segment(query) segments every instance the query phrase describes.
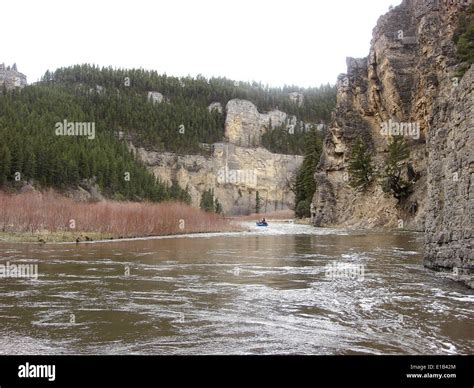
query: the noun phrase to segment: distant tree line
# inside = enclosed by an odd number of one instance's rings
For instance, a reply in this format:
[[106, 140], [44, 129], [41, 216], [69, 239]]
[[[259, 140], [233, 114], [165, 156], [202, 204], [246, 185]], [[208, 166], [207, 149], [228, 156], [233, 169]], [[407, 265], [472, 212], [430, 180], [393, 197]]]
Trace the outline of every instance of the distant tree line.
[[[316, 88], [299, 88], [295, 86], [286, 86], [282, 88], [273, 88], [255, 83], [238, 83], [225, 78], [186, 77], [182, 78], [161, 75], [154, 71], [101, 68], [90, 65], [77, 65], [72, 67], [58, 69], [54, 73], [46, 72], [41, 81], [46, 84], [60, 85], [78, 98], [83, 110], [94, 116], [97, 121], [102, 121], [107, 128], [123, 131], [132, 135], [138, 143], [151, 149], [171, 151], [185, 154], [202, 153], [201, 143], [212, 143], [224, 140], [224, 129], [225, 115], [215, 110], [208, 112], [209, 103], [220, 102], [224, 107], [230, 99], [239, 98], [249, 100], [262, 112], [278, 109], [296, 117], [299, 123], [305, 122], [312, 123], [328, 122], [336, 100], [336, 88], [327, 84]], [[292, 153], [302, 153], [304, 131], [298, 130], [290, 134], [283, 128], [272, 128], [271, 133], [264, 135], [263, 145], [273, 152]], [[159, 91], [166, 99], [161, 103], [154, 103], [148, 100], [147, 91]], [[298, 104], [290, 100], [288, 93], [295, 91], [304, 95], [303, 104]]]
[[19, 186], [28, 181], [32, 181], [42, 186], [61, 188], [82, 184], [86, 180], [98, 184], [105, 195], [118, 199], [162, 201], [168, 199], [177, 199], [189, 202], [189, 195], [175, 184], [170, 186], [157, 180], [127, 147], [125, 143], [117, 140], [111, 131], [107, 131], [102, 121], [96, 121], [96, 139], [90, 140], [83, 136], [56, 136], [54, 128], [55, 122], [62, 122], [66, 117], [69, 122], [92, 122], [96, 118], [83, 110], [77, 99], [61, 87], [40, 85], [28, 87], [20, 91], [11, 91], [0, 95], [0, 137], [2, 141], [0, 148], [0, 185]]
[[[8, 91], [4, 88], [0, 94], [0, 186], [19, 187], [28, 180], [45, 187], [66, 188], [86, 182], [95, 182], [105, 195], [116, 199], [160, 201], [174, 199], [190, 202], [189, 193], [175, 182], [166, 184], [156, 179], [119, 138], [119, 133], [126, 139], [131, 138], [137, 146], [143, 146], [153, 150], [188, 154], [208, 152], [202, 145], [224, 140], [225, 114], [215, 110], [209, 113], [208, 106], [211, 102], [220, 102], [224, 107], [231, 98], [250, 99], [262, 113], [277, 108], [297, 118], [298, 124], [293, 134], [283, 127], [271, 129], [262, 140], [265, 146], [273, 152], [296, 154], [304, 152], [306, 133], [302, 128], [302, 122], [328, 122], [335, 103], [336, 89], [329, 85], [304, 89], [293, 86], [274, 88], [255, 83], [237, 83], [225, 78], [184, 77], [180, 78], [161, 75], [154, 71], [101, 68], [90, 65], [78, 65], [51, 72], [47, 71], [40, 82], [20, 90]], [[56, 122], [69, 121], [95, 123], [95, 138], [91, 140], [84, 136], [57, 136], [54, 129]], [[301, 105], [291, 101], [287, 93], [295, 91], [304, 94], [304, 101]], [[148, 99], [148, 91], [158, 91], [166, 98], [159, 104]], [[214, 211], [221, 211], [221, 205], [213, 198]], [[210, 201], [206, 198], [206, 208], [210, 208]]]

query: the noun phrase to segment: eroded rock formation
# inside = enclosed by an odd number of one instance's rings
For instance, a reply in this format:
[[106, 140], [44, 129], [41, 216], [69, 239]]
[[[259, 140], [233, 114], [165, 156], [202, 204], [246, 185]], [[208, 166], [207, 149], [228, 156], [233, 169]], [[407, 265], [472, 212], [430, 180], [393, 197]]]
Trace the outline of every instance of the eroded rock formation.
[[474, 124], [474, 65], [464, 76], [455, 90], [446, 100], [442, 100], [434, 112], [432, 119], [433, 127], [428, 136], [428, 179], [426, 228], [425, 237], [425, 265], [433, 269], [442, 270], [453, 270], [453, 277], [464, 282], [474, 289], [474, 279], [472, 275], [474, 268]]
[[[347, 58], [347, 73], [338, 77], [337, 106], [325, 141], [323, 153], [315, 175], [317, 190], [313, 199], [316, 225], [348, 225], [362, 227], [399, 227], [426, 231], [425, 264], [431, 268], [442, 269], [459, 268], [468, 273], [473, 267], [472, 233], [473, 207], [473, 97], [472, 93], [474, 66], [469, 69], [462, 79], [455, 77], [459, 68], [453, 37], [459, 17], [466, 8], [468, 2], [405, 0], [380, 18], [375, 28], [368, 57], [361, 59]], [[383, 125], [392, 122], [418, 125], [418, 136], [405, 136], [410, 152], [409, 160], [417, 177], [412, 194], [401, 203], [382, 192], [379, 184], [373, 184], [364, 194], [349, 187], [348, 163], [352, 147], [358, 137], [364, 139], [372, 151], [375, 164], [380, 170], [386, 155], [390, 136], [382, 131]]]
[[[155, 152], [140, 148], [135, 150], [142, 161], [162, 180], [169, 183], [176, 180], [182, 188], [188, 188], [194, 206], [199, 207], [202, 192], [213, 188], [215, 197], [219, 200], [226, 215], [247, 214], [255, 212], [257, 190], [261, 199], [261, 212], [290, 209], [294, 204], [294, 195], [290, 188], [290, 182], [303, 160], [303, 156], [275, 154], [260, 146], [262, 136], [269, 128], [284, 125], [289, 129], [296, 123], [296, 118], [278, 110], [273, 110], [267, 113], [260, 113], [251, 101], [235, 99], [229, 101], [226, 106], [225, 135], [227, 142], [202, 145], [211, 152], [208, 156], [198, 155], [178, 155], [173, 153]], [[211, 111], [215, 109], [219, 111], [223, 108], [220, 103], [213, 103], [207, 108]]]
[[270, 127], [274, 128], [286, 125], [288, 129], [296, 124], [296, 117], [287, 115], [286, 113], [279, 110], [273, 110], [267, 113], [260, 113], [252, 102], [240, 99], [233, 99], [228, 102], [226, 106], [225, 136], [229, 143], [244, 147], [252, 147], [261, 145], [261, 137]]
[[289, 181], [302, 162], [302, 156], [274, 154], [262, 147], [254, 148], [242, 147], [227, 143], [217, 143], [212, 145], [212, 152], [211, 156], [191, 155], [178, 155], [171, 153], [162, 153], [148, 151], [142, 148], [137, 149], [137, 154], [146, 163], [156, 176], [165, 181], [170, 182], [175, 178], [182, 188], [188, 187], [193, 206], [199, 207], [201, 196], [204, 191], [212, 188], [226, 215], [247, 214], [255, 212], [256, 191], [258, 190], [261, 198], [262, 212], [287, 209], [293, 205], [294, 195], [289, 187]]
[[16, 64], [15, 63], [12, 67], [8, 66], [6, 67], [3, 62], [0, 66], [0, 87], [4, 86], [8, 89], [22, 88], [27, 85], [27, 77], [23, 74], [18, 71]]

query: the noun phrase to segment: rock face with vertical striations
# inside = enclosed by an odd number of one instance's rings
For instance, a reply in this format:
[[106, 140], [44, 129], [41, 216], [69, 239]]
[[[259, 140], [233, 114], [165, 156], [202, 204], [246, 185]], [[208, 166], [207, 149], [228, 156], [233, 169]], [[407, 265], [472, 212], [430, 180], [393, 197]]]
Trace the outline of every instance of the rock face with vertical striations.
[[[461, 79], [455, 77], [461, 65], [457, 59], [453, 38], [459, 17], [467, 10], [467, 2], [406, 0], [382, 16], [375, 27], [368, 57], [361, 59], [347, 58], [347, 73], [338, 77], [337, 106], [324, 143], [323, 153], [315, 175], [317, 189], [313, 199], [315, 211], [314, 222], [316, 226], [337, 225], [373, 228], [398, 226], [426, 232], [425, 265], [435, 269], [453, 269], [468, 284], [473, 284], [469, 274], [473, 265], [472, 246], [473, 188], [473, 65]], [[414, 169], [413, 192], [401, 202], [384, 193], [377, 182], [362, 193], [350, 187], [348, 165], [353, 145], [360, 136], [372, 152], [375, 167], [382, 171], [391, 133], [382, 130], [393, 123], [420, 128], [418, 133], [403, 134], [410, 151], [409, 162]]]
[[474, 66], [466, 73], [453, 93], [445, 100], [441, 100], [432, 117], [433, 127], [428, 136], [428, 201], [426, 223], [425, 250], [425, 265], [433, 269], [442, 270], [453, 269], [453, 277], [464, 282], [473, 288], [474, 282], [472, 275], [474, 268], [474, 124]]
[[[134, 146], [131, 137], [125, 138], [123, 132], [116, 133], [119, 138], [127, 142], [128, 146], [153, 173], [160, 180], [169, 184], [175, 181], [183, 188], [187, 188], [193, 206], [199, 207], [202, 194], [211, 188], [226, 215], [238, 215], [254, 213], [256, 209], [256, 194], [258, 190], [261, 203], [261, 212], [292, 209], [294, 201], [294, 195], [290, 182], [303, 162], [303, 157], [298, 155], [288, 155], [272, 153], [260, 145], [260, 136], [271, 127], [284, 125], [288, 128], [296, 124], [296, 118], [278, 110], [273, 110], [267, 113], [260, 113], [251, 101], [235, 99], [226, 104], [225, 134], [228, 141], [214, 144], [200, 144], [204, 151], [202, 155], [184, 155], [168, 152], [157, 152]], [[213, 102], [207, 107], [210, 112], [223, 110], [220, 102]], [[154, 102], [159, 103], [166, 100], [164, 96], [157, 92], [149, 92], [149, 98], [160, 97]]]
[[16, 64], [15, 63], [12, 67], [6, 66], [3, 62], [0, 66], [0, 87], [5, 86], [7, 90], [18, 88], [24, 88], [27, 84], [27, 77], [23, 74], [18, 71]]
[[142, 148], [135, 149], [140, 158], [161, 180], [169, 183], [173, 180], [177, 181], [182, 188], [187, 187], [190, 194], [193, 206], [199, 207], [201, 196], [205, 190], [212, 189], [221, 204], [226, 215], [232, 215], [249, 214], [255, 212], [255, 200], [257, 190], [262, 200], [261, 211], [266, 212], [289, 209], [293, 206], [294, 195], [290, 188], [290, 177], [295, 174], [303, 160], [303, 156], [293, 155], [274, 154], [262, 147], [248, 148], [226, 143], [214, 143], [212, 147], [212, 152], [209, 156], [197, 155], [180, 155], [169, 153], [148, 151]]
[[289, 129], [296, 124], [296, 117], [287, 115], [286, 113], [276, 109], [266, 113], [262, 113], [258, 112], [257, 107], [250, 101], [239, 99], [233, 99], [228, 102], [226, 106], [225, 136], [229, 143], [244, 147], [253, 147], [261, 145], [261, 137], [270, 127], [274, 128], [284, 125]]

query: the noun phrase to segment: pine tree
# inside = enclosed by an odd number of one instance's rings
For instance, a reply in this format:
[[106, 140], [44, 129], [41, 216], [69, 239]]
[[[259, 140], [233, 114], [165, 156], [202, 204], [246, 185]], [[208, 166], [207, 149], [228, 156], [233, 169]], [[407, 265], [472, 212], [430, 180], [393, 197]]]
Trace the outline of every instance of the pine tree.
[[180, 196], [181, 201], [189, 205], [191, 204], [192, 200], [191, 196], [189, 192], [189, 188], [188, 184], [183, 192], [182, 190], [181, 198]]
[[405, 161], [410, 155], [409, 150], [404, 138], [402, 136], [398, 136], [392, 138], [388, 146], [388, 155], [385, 161], [385, 166], [382, 183], [382, 189], [384, 192], [392, 194], [399, 202], [408, 196], [412, 190], [412, 183], [403, 178], [402, 174], [407, 165]]
[[474, 4], [472, 4], [467, 8], [466, 12], [461, 14], [458, 23], [453, 39], [457, 49], [457, 56], [459, 61], [463, 63], [457, 71], [455, 76], [462, 77], [467, 70], [474, 61]]
[[371, 153], [366, 144], [359, 136], [357, 140], [352, 148], [352, 150], [349, 162], [348, 170], [350, 177], [349, 182], [352, 187], [364, 191], [368, 187], [373, 180], [374, 176], [374, 172]]
[[0, 185], [4, 185], [7, 181], [10, 176], [11, 162], [11, 155], [10, 151], [6, 145], [5, 144], [0, 147]]
[[310, 217], [310, 210], [311, 202], [308, 200], [303, 200], [299, 202], [296, 207], [295, 212], [296, 217], [301, 218], [306, 218]]
[[258, 189], [256, 192], [255, 205], [255, 211], [258, 215], [260, 213], [261, 207], [261, 200]]
[[200, 206], [201, 209], [207, 212], [214, 212], [215, 208], [214, 207], [214, 197], [212, 189], [211, 189], [204, 191], [201, 197]]
[[219, 199], [215, 198], [215, 203], [214, 212], [218, 214], [222, 214], [223, 210], [222, 206], [218, 200]]
[[297, 172], [295, 182], [293, 186], [293, 190], [295, 194], [295, 212], [300, 202], [306, 202], [298, 208], [301, 210], [296, 215], [302, 217], [304, 217], [307, 212], [302, 210], [307, 208], [309, 213], [309, 205], [307, 206], [312, 200], [316, 188], [316, 184], [314, 178], [314, 174], [322, 152], [322, 136], [317, 132], [315, 128], [313, 128], [305, 134], [305, 152], [303, 162], [301, 166]]

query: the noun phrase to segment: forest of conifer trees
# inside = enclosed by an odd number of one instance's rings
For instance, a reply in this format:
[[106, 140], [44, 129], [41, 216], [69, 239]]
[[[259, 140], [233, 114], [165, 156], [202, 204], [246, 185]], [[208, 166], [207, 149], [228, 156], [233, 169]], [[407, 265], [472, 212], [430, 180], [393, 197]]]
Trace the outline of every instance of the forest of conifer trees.
[[[67, 188], [85, 181], [96, 183], [106, 196], [117, 199], [162, 201], [168, 199], [176, 199], [189, 202], [189, 194], [175, 183], [171, 187], [157, 180], [117, 136], [132, 138], [135, 144], [153, 150], [190, 154], [203, 153], [202, 143], [210, 144], [224, 140], [225, 113], [207, 110], [210, 103], [219, 102], [224, 106], [230, 99], [239, 98], [251, 100], [261, 112], [277, 108], [295, 116], [301, 121], [317, 123], [328, 121], [335, 102], [335, 88], [328, 85], [317, 88], [303, 89], [292, 86], [273, 88], [255, 83], [239, 83], [223, 78], [186, 77], [178, 78], [140, 69], [124, 70], [85, 65], [78, 65], [46, 73], [40, 82], [20, 90], [3, 90], [0, 96], [0, 135], [3, 141], [0, 147], [0, 185], [11, 188], [19, 187], [26, 181], [44, 187]], [[264, 146], [273, 152], [299, 154], [304, 153], [305, 131], [299, 129], [291, 136], [281, 128], [274, 128], [263, 138]], [[54, 131], [55, 123], [64, 121], [95, 123], [95, 139], [78, 136], [57, 136]], [[305, 103], [300, 105], [291, 102], [287, 95], [291, 91], [304, 93]], [[155, 103], [148, 98], [148, 91], [159, 91], [164, 97], [163, 103]]]

